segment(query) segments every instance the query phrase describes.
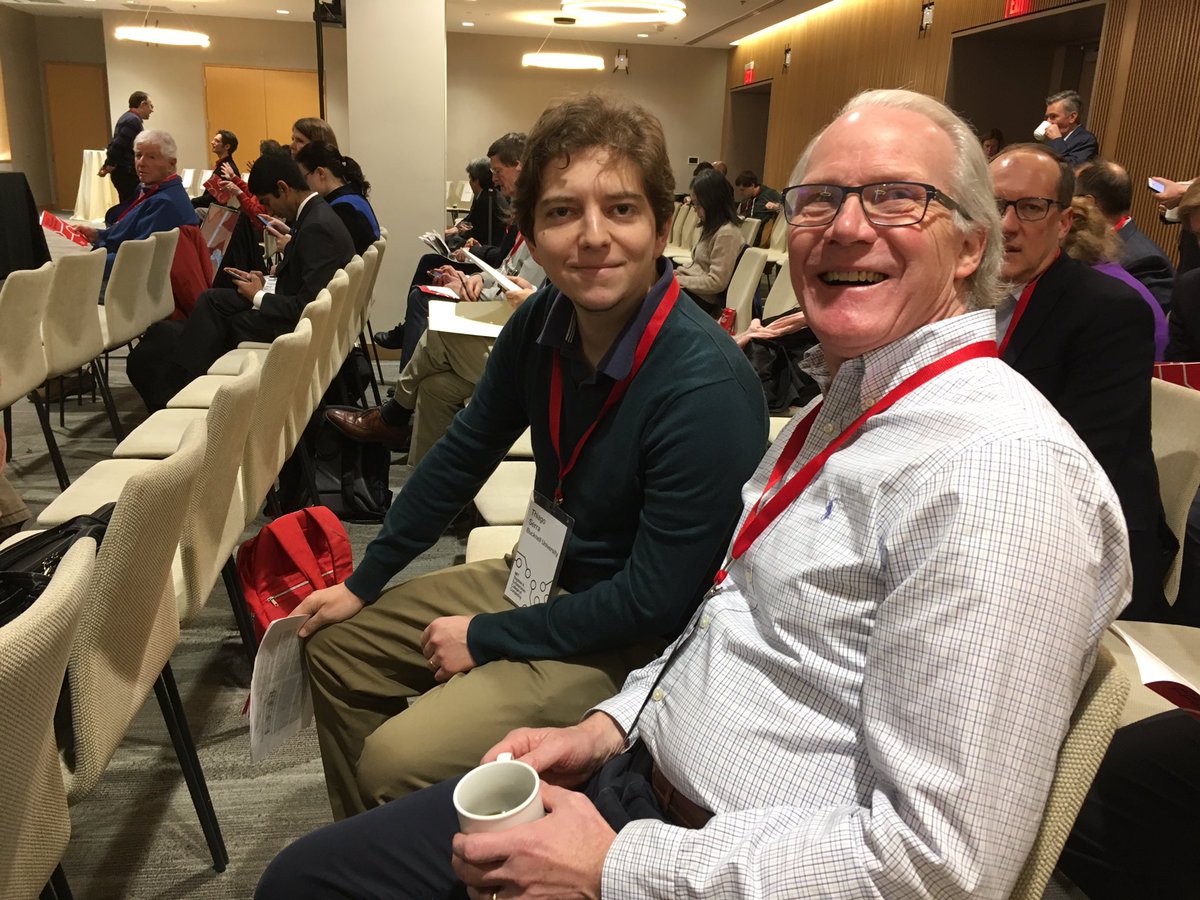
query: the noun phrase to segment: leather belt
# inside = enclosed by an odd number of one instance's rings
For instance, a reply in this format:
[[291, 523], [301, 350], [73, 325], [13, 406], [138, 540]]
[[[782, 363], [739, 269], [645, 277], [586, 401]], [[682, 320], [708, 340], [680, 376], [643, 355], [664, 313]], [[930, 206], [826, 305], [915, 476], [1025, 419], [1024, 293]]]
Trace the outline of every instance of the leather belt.
[[713, 813], [690, 800], [676, 789], [663, 774], [655, 763], [651, 771], [651, 785], [653, 792], [665, 814], [672, 823], [684, 827], [698, 829], [703, 827], [713, 817]]

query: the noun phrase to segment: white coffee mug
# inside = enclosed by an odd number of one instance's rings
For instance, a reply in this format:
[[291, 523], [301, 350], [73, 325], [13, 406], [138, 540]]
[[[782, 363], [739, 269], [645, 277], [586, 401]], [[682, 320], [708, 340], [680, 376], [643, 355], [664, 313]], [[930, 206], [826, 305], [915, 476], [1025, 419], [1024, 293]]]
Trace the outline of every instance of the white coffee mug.
[[512, 759], [511, 753], [502, 753], [495, 761], [478, 766], [461, 779], [453, 793], [453, 801], [463, 833], [497, 832], [538, 820], [545, 815], [540, 795], [540, 779], [535, 769], [526, 763]]
[[1046, 133], [1050, 125], [1050, 121], [1042, 121], [1033, 132], [1035, 139], [1039, 141], [1045, 140]]

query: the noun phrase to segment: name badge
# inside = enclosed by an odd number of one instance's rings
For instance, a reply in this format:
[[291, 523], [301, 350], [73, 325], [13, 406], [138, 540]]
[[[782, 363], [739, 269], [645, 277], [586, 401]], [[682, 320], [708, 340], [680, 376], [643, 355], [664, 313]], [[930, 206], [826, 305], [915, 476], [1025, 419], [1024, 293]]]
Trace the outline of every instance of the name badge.
[[561, 571], [566, 548], [573, 526], [573, 518], [547, 498], [534, 491], [531, 495], [504, 595], [518, 606], [528, 606], [548, 602]]

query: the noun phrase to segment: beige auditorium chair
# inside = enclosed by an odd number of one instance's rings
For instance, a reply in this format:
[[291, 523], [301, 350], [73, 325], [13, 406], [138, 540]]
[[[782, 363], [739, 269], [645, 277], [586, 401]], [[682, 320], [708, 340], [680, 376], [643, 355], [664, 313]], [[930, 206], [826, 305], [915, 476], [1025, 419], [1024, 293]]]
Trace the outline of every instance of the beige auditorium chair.
[[797, 303], [792, 281], [788, 270], [786, 266], [775, 278], [764, 302], [763, 317], [765, 319], [779, 315], [795, 308]]
[[735, 330], [740, 331], [749, 326], [753, 316], [753, 300], [767, 262], [767, 251], [760, 248], [747, 247], [743, 252], [730, 281], [726, 294], [725, 306], [735, 311]]
[[153, 233], [154, 249], [150, 267], [147, 274], [147, 290], [149, 302], [144, 315], [145, 327], [170, 317], [175, 311], [175, 305], [171, 282], [171, 271], [181, 230], [177, 227], [168, 231]]
[[506, 455], [506, 459], [534, 459], [532, 444], [531, 430], [526, 428], [513, 444]]
[[1156, 379], [1151, 380], [1151, 418], [1153, 450], [1159, 477], [1161, 496], [1168, 525], [1182, 545], [1164, 579], [1164, 593], [1169, 603], [1174, 604], [1178, 595], [1183, 555], [1182, 547], [1189, 509], [1200, 485], [1200, 391]]
[[103, 277], [106, 254], [102, 249], [90, 252], [64, 256], [55, 263], [48, 301], [41, 331], [46, 358], [48, 379], [60, 377], [86, 367], [92, 372], [107, 413], [115, 437], [118, 441], [125, 435], [107, 384], [101, 372], [99, 359], [104, 352], [104, 340], [95, 311]]
[[72, 805], [92, 792], [153, 687], [217, 871], [224, 871], [228, 857], [168, 661], [180, 637], [171, 569], [198, 469], [202, 466], [205, 449], [204, 429], [198, 425], [192, 427], [179, 452], [130, 477], [121, 491], [98, 555], [95, 572], [69, 660], [70, 731], [59, 736], [68, 798]]
[[60, 489], [65, 489], [70, 483], [50, 422], [46, 403], [35, 389], [45, 381], [48, 373], [47, 359], [42, 349], [41, 326], [45, 315], [55, 269], [55, 263], [47, 263], [35, 270], [18, 270], [10, 273], [0, 288], [0, 407], [4, 412], [4, 428], [11, 454], [11, 406], [27, 394], [34, 403]]
[[502, 461], [481, 487], [474, 500], [478, 512], [486, 525], [520, 525], [524, 520], [531, 492], [534, 486], [536, 467], [534, 461], [518, 460]]
[[502, 558], [513, 551], [520, 537], [522, 525], [498, 525], [473, 528], [468, 535], [464, 562], [471, 563], [483, 560]]
[[71, 826], [63, 778], [55, 745], [53, 724], [71, 649], [95, 561], [96, 543], [90, 537], [78, 540], [63, 557], [49, 585], [31, 608], [0, 630], [0, 695], [5, 698], [0, 714], [0, 844], [0, 896], [12, 900], [33, 900], [50, 879], [58, 891], [65, 882], [59, 863], [69, 840]]
[[148, 287], [148, 273], [152, 264], [155, 246], [154, 237], [141, 240], [126, 240], [119, 246], [105, 292], [105, 303], [97, 308], [105, 350], [110, 351], [129, 343], [142, 334], [148, 325], [148, 310], [153, 306]]
[[769, 416], [768, 438], [772, 443], [779, 435], [787, 424], [791, 421], [791, 417], [785, 416]]
[[740, 229], [745, 243], [750, 246], [755, 246], [763, 221], [757, 218], [748, 217], [743, 219], [740, 225]]
[[768, 265], [786, 268], [787, 264], [788, 238], [792, 226], [788, 222], [782, 210], [776, 218], [775, 223], [767, 249], [768, 255]]
[[698, 220], [694, 207], [689, 204], [682, 206], [676, 214], [666, 248], [663, 255], [674, 260], [678, 256], [690, 259], [694, 241], [689, 242], [694, 230], [693, 226]]
[[1071, 719], [1068, 731], [1061, 746], [1047, 802], [1034, 844], [1009, 900], [1040, 900], [1118, 724], [1129, 690], [1129, 682], [1106, 648], [1100, 645], [1093, 671], [1084, 687]]

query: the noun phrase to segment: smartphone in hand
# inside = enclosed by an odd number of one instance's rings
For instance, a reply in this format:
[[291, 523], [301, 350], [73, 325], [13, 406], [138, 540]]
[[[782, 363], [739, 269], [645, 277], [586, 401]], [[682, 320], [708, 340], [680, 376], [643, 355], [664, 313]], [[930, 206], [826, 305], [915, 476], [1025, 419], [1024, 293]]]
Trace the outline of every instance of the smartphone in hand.
[[1165, 185], [1160, 181], [1152, 177], [1147, 179], [1149, 189], [1156, 193], [1162, 193], [1165, 189]]

